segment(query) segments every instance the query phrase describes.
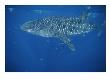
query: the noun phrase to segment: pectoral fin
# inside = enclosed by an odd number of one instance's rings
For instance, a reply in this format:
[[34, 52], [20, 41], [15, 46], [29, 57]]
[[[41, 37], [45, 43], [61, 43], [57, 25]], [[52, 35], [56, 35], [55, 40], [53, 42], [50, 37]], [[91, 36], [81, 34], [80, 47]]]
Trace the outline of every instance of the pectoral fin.
[[75, 51], [75, 48], [70, 39], [71, 38], [69, 38], [66, 36], [62, 36], [58, 38], [63, 41], [72, 51]]

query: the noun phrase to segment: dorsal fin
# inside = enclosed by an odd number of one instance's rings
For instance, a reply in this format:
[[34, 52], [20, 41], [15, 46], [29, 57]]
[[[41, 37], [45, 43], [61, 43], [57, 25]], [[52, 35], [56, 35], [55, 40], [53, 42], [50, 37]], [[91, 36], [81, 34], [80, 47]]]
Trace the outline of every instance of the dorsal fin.
[[86, 8], [84, 12], [82, 12], [82, 15], [80, 17], [82, 21], [82, 23], [87, 22], [89, 18], [89, 16], [92, 14], [89, 12], [91, 8], [91, 6], [89, 6], [87, 7]]

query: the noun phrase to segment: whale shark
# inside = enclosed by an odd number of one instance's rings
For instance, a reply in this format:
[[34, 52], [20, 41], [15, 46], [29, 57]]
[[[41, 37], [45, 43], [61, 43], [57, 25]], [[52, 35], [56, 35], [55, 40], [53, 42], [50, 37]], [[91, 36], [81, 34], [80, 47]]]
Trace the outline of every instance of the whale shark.
[[96, 25], [91, 23], [91, 22], [88, 21], [88, 19], [89, 13], [88, 15], [84, 15], [77, 17], [69, 16], [71, 17], [61, 16], [51, 16], [40, 18], [39, 18], [35, 20], [28, 21], [24, 23], [21, 25], [21, 29], [24, 31], [38, 36], [44, 37], [48, 38], [46, 37], [51, 37], [60, 39], [65, 44], [69, 47], [70, 50], [74, 51], [76, 50], [75, 47], [72, 42], [70, 38], [70, 36], [79, 35], [86, 34], [90, 32], [97, 27], [96, 26]]

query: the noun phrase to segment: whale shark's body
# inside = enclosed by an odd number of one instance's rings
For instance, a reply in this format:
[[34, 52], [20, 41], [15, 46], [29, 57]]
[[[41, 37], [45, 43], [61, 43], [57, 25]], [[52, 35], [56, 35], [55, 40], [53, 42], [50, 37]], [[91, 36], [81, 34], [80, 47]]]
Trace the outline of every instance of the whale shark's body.
[[58, 38], [63, 41], [67, 46], [68, 44], [68, 46], [73, 52], [75, 49], [75, 48], [70, 39], [69, 36], [83, 34], [87, 33], [93, 30], [96, 26], [93, 24], [89, 24], [91, 23], [87, 21], [86, 17], [83, 16], [78, 18], [74, 17], [66, 17], [56, 16], [58, 17], [53, 16], [51, 17], [47, 17], [31, 21], [29, 21], [25, 23], [21, 26], [21, 29], [27, 32], [37, 35], [44, 37], [54, 37]]

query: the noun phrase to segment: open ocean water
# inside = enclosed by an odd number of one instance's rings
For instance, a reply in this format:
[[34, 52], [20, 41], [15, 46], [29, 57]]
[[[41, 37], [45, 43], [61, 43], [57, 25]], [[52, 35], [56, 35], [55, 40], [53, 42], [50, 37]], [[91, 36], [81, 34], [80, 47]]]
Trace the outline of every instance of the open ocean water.
[[[104, 5], [52, 5], [38, 5], [24, 5], [26, 6], [20, 5], [6, 5], [5, 8], [5, 71], [8, 72], [106, 72], [106, 6]], [[21, 27], [25, 22], [35, 20], [41, 18], [49, 17], [53, 16], [60, 17], [79, 17], [84, 13], [86, 17], [86, 13], [89, 13], [89, 19], [86, 21], [91, 21], [92, 23], [97, 25], [97, 29], [85, 34], [82, 34], [70, 36], [71, 41], [75, 48], [75, 51], [73, 51], [65, 44], [59, 39], [54, 37], [44, 37], [36, 35], [26, 32], [21, 29]]]

